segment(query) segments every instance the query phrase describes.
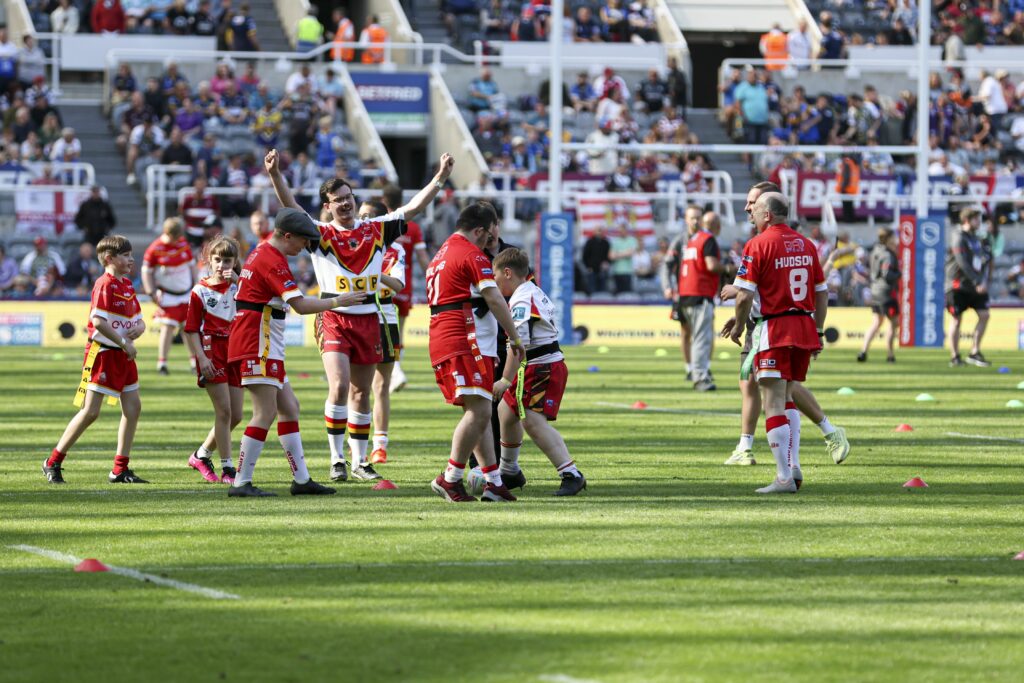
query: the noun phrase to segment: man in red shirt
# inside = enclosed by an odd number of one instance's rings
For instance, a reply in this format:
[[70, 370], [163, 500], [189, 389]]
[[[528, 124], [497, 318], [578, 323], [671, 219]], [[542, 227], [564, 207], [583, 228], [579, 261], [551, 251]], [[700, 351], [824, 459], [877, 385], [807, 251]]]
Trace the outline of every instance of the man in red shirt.
[[677, 287], [680, 318], [688, 321], [690, 329], [690, 369], [696, 391], [714, 391], [716, 387], [710, 375], [710, 364], [714, 335], [714, 298], [718, 291], [720, 275], [725, 271], [725, 266], [721, 263], [719, 246], [713, 234], [701, 228], [699, 217], [701, 211], [695, 207], [691, 207], [687, 209], [688, 217], [694, 209], [699, 220], [687, 221], [689, 237], [682, 251], [678, 273]]
[[[424, 273], [430, 262], [422, 231], [418, 223], [406, 220], [407, 232], [394, 242], [402, 247], [405, 253], [405, 287], [393, 297], [399, 315], [399, 335], [398, 356], [394, 366], [389, 389], [392, 393], [401, 390], [407, 383], [406, 374], [401, 370], [400, 362], [404, 348], [404, 326], [412, 307], [413, 285], [413, 261], [418, 262]], [[383, 190], [382, 199], [389, 212], [394, 211], [403, 204], [401, 188], [395, 185], [388, 185]]]
[[490, 420], [493, 388], [494, 363], [497, 356], [497, 325], [501, 325], [508, 335], [511, 355], [509, 361], [518, 364], [524, 356], [523, 346], [508, 308], [495, 283], [491, 262], [482, 249], [496, 247], [498, 239], [498, 218], [493, 206], [485, 202], [476, 202], [462, 211], [455, 225], [456, 231], [441, 247], [430, 263], [426, 272], [428, 301], [430, 305], [429, 352], [437, 383], [448, 403], [462, 407], [463, 415], [454, 432], [450, 457], [445, 471], [432, 482], [431, 488], [449, 502], [469, 502], [477, 500], [466, 492], [462, 482], [465, 466], [474, 451], [486, 480], [482, 496], [483, 501], [508, 502], [516, 500], [503, 483], [496, 461]]
[[744, 248], [743, 262], [736, 278], [737, 293], [735, 325], [728, 329], [728, 337], [738, 346], [756, 298], [759, 308], [751, 353], [740, 374], [748, 376], [752, 368], [761, 390], [766, 417], [766, 432], [777, 467], [776, 479], [768, 486], [757, 489], [758, 493], [795, 493], [803, 481], [799, 461], [799, 413], [792, 399], [792, 384], [805, 381], [810, 359], [822, 349], [820, 339], [827, 311], [827, 288], [814, 244], [784, 223], [790, 208], [781, 193], [769, 192], [760, 196], [753, 207], [752, 216], [759, 233]]

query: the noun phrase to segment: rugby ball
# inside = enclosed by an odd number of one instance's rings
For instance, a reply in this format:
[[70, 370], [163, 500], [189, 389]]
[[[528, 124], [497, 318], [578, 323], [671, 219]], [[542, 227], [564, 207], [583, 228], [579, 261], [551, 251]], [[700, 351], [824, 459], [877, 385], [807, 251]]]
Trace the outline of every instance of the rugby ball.
[[484, 476], [480, 468], [477, 467], [470, 470], [466, 476], [466, 488], [471, 495], [478, 496], [482, 494], [486, 481]]

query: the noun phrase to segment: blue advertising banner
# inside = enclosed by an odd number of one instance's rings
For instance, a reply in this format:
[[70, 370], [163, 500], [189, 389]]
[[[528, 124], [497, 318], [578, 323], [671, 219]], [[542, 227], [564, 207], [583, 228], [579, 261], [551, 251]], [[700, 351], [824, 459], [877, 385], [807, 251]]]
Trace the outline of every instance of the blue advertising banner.
[[425, 131], [430, 108], [429, 74], [416, 73], [352, 72], [351, 76], [358, 92], [378, 130], [383, 133], [420, 133]]
[[43, 316], [39, 314], [4, 313], [0, 315], [0, 346], [41, 346], [43, 342]]
[[900, 346], [942, 347], [944, 343], [944, 300], [945, 212], [934, 212], [923, 218], [917, 218], [914, 213], [908, 212], [901, 215], [899, 257], [901, 272], [901, 288], [899, 296]]
[[539, 284], [554, 304], [556, 311], [556, 321], [559, 331], [559, 344], [564, 345], [574, 344], [572, 315], [574, 282], [574, 260], [573, 253], [574, 231], [571, 213], [543, 213], [541, 217], [538, 269]]

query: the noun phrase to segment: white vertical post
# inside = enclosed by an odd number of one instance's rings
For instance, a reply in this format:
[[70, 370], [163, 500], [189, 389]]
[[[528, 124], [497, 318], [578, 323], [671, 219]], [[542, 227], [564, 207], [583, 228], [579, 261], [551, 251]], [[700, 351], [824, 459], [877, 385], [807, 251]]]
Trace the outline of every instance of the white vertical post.
[[550, 81], [549, 109], [551, 141], [548, 172], [550, 185], [548, 207], [549, 213], [558, 213], [562, 211], [562, 169], [561, 165], [562, 147], [562, 97], [563, 79], [562, 75], [563, 17], [565, 0], [553, 0], [551, 5], [550, 62]]
[[928, 215], [928, 163], [929, 109], [930, 105], [929, 92], [929, 76], [930, 72], [929, 51], [931, 36], [930, 25], [931, 1], [918, 2], [919, 22], [917, 40], [918, 56], [917, 75], [918, 79], [916, 120], [917, 138], [915, 198], [916, 214], [919, 219]]

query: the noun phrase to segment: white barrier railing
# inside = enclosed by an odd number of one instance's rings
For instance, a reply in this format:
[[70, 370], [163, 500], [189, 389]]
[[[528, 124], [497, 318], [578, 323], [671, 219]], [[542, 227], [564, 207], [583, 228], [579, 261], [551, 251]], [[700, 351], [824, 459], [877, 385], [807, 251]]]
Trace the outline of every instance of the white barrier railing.
[[47, 169], [51, 170], [51, 176], [61, 180], [67, 181], [69, 175], [72, 182], [64, 182], [68, 186], [79, 187], [95, 185], [96, 174], [94, 166], [87, 162], [55, 162], [17, 162], [25, 170], [0, 170], [0, 185], [11, 186], [9, 185], [22, 186], [31, 185], [33, 180], [44, 177]]

